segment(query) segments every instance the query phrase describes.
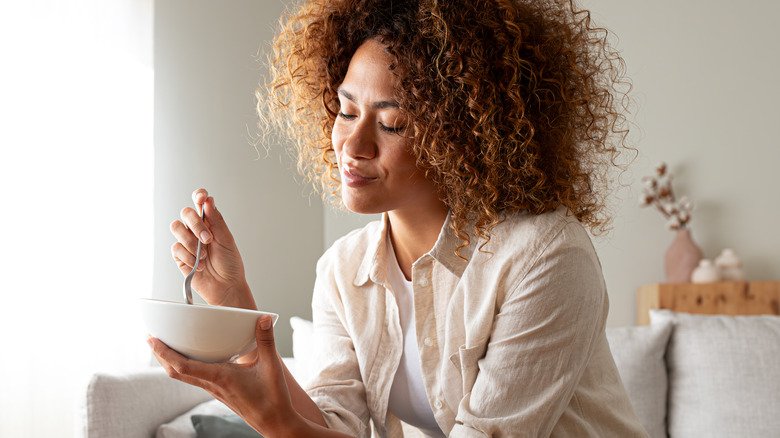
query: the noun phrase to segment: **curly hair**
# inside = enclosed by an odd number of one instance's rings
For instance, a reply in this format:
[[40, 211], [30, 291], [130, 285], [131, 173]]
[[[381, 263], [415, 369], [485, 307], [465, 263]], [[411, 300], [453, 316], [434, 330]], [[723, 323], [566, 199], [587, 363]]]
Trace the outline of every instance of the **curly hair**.
[[605, 231], [611, 219], [605, 212], [610, 170], [623, 149], [636, 150], [626, 146], [629, 81], [625, 77], [625, 62], [611, 46], [605, 29], [591, 25], [590, 13], [569, 0], [310, 0], [281, 17], [281, 30], [274, 40], [268, 78], [256, 91], [262, 128], [278, 128], [294, 140], [299, 172], [321, 189], [323, 198], [339, 204], [339, 176], [330, 134], [339, 108], [337, 89], [346, 74], [351, 57], [365, 40], [378, 37], [394, 60], [390, 68], [399, 79], [398, 103], [411, 122], [411, 148], [419, 167], [439, 190], [439, 196], [451, 211], [453, 230], [466, 246], [474, 234], [488, 243], [491, 231], [508, 213], [524, 211], [537, 215], [564, 206], [595, 233]]

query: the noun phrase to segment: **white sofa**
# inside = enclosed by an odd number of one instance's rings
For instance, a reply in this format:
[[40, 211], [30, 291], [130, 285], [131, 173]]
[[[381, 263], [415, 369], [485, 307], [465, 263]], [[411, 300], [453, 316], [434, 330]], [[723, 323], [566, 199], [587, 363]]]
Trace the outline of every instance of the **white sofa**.
[[[772, 316], [749, 317], [701, 316], [653, 310], [649, 326], [607, 329], [607, 335], [615, 360], [636, 412], [651, 437], [761, 437], [780, 436], [780, 317]], [[90, 438], [123, 438], [152, 437], [157, 433], [159, 438], [196, 436], [187, 416], [194, 413], [219, 413], [228, 411], [204, 391], [171, 379], [159, 367], [134, 373], [120, 375], [96, 374], [84, 392], [81, 416], [77, 419], [82, 436]], [[308, 321], [292, 317], [294, 356], [299, 359], [284, 358], [295, 377], [306, 378], [305, 357], [310, 328]], [[416, 435], [413, 429], [404, 427], [410, 436]]]

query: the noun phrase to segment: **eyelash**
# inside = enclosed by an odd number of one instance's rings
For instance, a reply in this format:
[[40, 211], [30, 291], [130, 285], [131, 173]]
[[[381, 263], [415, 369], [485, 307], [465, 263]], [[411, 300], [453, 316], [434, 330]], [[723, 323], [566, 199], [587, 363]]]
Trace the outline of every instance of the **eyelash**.
[[[404, 127], [393, 128], [389, 127], [386, 126], [380, 123], [380, 128], [384, 131], [390, 133], [394, 133], [396, 134], [401, 132], [404, 128]], [[357, 117], [354, 115], [348, 115], [341, 112], [340, 113], [339, 111], [338, 116], [346, 120], [352, 120]]]

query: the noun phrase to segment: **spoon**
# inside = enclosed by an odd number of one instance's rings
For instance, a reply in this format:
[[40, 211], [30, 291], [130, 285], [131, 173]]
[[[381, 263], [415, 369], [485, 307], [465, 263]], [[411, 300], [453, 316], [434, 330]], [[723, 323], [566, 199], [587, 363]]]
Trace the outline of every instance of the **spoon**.
[[[191, 283], [194, 276], [199, 265], [202, 244], [200, 239], [198, 238], [197, 248], [196, 253], [196, 260], [194, 265], [190, 273], [186, 277], [184, 281], [183, 287], [184, 297], [187, 304], [193, 304]], [[203, 219], [204, 215], [204, 209], [201, 205], [200, 218]]]

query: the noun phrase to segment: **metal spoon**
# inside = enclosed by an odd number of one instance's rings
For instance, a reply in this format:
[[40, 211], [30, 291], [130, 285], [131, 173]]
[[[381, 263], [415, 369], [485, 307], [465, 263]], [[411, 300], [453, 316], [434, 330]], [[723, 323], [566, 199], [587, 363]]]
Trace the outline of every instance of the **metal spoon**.
[[[194, 276], [199, 265], [200, 260], [201, 248], [202, 244], [200, 238], [198, 238], [197, 248], [196, 253], [196, 260], [194, 265], [190, 273], [186, 277], [184, 281], [183, 287], [184, 297], [187, 304], [193, 304], [191, 282]], [[204, 215], [204, 209], [201, 205], [200, 218], [203, 219]]]

